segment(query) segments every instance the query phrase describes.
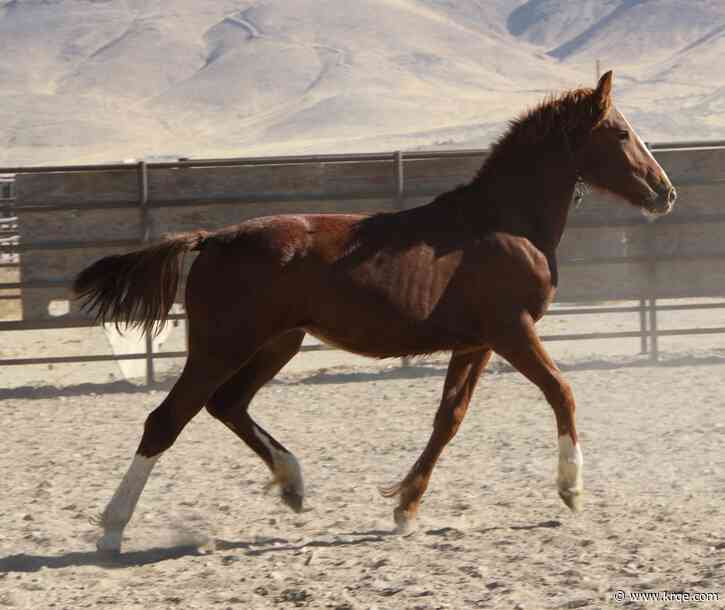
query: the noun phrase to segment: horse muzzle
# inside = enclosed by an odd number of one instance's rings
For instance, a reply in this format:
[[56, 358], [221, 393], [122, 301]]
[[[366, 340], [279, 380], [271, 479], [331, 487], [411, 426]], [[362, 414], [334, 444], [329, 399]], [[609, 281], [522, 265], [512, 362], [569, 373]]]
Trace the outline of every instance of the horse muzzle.
[[651, 215], [660, 216], [665, 215], [671, 212], [677, 198], [677, 193], [675, 188], [668, 184], [663, 188], [653, 191], [653, 198], [644, 206], [644, 210], [647, 215]]

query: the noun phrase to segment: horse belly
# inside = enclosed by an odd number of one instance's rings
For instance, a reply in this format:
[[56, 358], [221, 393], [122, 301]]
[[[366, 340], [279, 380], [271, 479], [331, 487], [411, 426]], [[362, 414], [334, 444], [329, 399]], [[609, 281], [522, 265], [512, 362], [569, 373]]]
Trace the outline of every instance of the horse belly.
[[478, 339], [474, 339], [466, 333], [452, 328], [441, 327], [428, 321], [392, 320], [364, 320], [357, 319], [354, 328], [343, 329], [339, 328], [322, 328], [318, 326], [304, 326], [307, 332], [329, 346], [367, 357], [381, 358], [423, 355], [439, 352], [464, 349], [478, 348], [482, 345]]
[[315, 327], [307, 326], [305, 331], [330, 347], [344, 350], [358, 355], [372, 357], [384, 357], [387, 355], [379, 352], [386, 351], [371, 345], [367, 345], [363, 342], [351, 337], [341, 337], [337, 336], [333, 333], [327, 332]]

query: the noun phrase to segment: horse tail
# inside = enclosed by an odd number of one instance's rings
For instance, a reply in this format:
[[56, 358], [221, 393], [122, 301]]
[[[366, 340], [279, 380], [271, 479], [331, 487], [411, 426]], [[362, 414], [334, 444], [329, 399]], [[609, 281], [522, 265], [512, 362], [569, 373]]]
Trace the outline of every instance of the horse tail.
[[201, 248], [208, 235], [204, 230], [170, 236], [162, 242], [140, 250], [121, 255], [113, 255], [100, 259], [79, 273], [74, 282], [73, 289], [76, 299], [82, 299], [81, 309], [93, 313], [96, 322], [115, 322], [117, 329], [122, 324], [132, 328], [137, 327], [148, 333], [158, 334], [166, 322], [175, 298], [182, 272], [181, 265], [184, 253]]

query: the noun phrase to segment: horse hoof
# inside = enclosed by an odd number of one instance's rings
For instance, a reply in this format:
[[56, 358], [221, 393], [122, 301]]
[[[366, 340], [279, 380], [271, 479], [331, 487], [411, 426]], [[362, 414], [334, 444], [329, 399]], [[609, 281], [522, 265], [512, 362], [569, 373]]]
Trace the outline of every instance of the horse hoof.
[[401, 535], [407, 535], [413, 533], [416, 529], [417, 525], [417, 521], [414, 514], [397, 507], [394, 511], [394, 520], [396, 525], [394, 533]]
[[303, 496], [295, 491], [283, 489], [281, 496], [282, 501], [295, 512], [298, 513], [302, 512], [303, 508]]
[[122, 534], [122, 530], [117, 531], [115, 530], [106, 532], [97, 542], [96, 547], [99, 553], [109, 556], [119, 555], [121, 551]]
[[583, 499], [581, 491], [559, 490], [559, 495], [562, 500], [569, 508], [572, 512], [577, 513], [583, 511]]
[[108, 563], [110, 564], [119, 562], [121, 558], [121, 550], [103, 550], [97, 549], [97, 555], [98, 561], [102, 563]]

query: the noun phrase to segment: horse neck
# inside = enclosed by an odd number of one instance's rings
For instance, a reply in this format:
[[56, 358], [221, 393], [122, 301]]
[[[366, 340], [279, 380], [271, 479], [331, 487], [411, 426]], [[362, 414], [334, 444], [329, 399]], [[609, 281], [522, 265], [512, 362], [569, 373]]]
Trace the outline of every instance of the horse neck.
[[526, 237], [545, 253], [553, 255], [562, 237], [575, 188], [577, 175], [566, 155], [550, 154], [532, 158], [524, 167], [520, 162], [506, 166], [500, 163], [483, 171], [476, 181], [488, 204], [496, 208], [497, 225], [503, 230]]

